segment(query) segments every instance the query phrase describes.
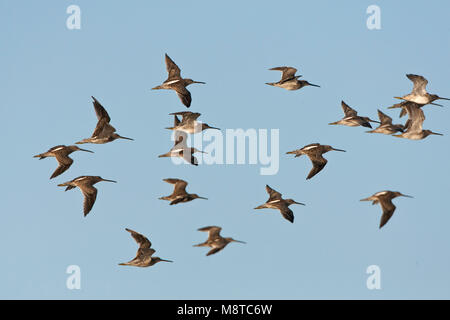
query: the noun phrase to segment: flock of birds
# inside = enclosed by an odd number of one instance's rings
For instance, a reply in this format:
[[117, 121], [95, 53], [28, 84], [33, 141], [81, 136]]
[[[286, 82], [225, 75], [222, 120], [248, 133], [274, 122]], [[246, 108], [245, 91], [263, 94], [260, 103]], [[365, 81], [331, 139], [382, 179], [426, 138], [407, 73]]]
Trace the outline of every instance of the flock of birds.
[[[426, 90], [427, 81], [423, 76], [408, 74], [407, 76], [414, 84], [412, 92], [402, 97], [394, 97], [403, 101], [388, 108], [401, 108], [400, 117], [408, 114], [408, 119], [404, 125], [391, 123], [393, 119], [378, 109], [379, 122], [360, 115], [343, 101], [341, 102], [345, 117], [338, 121], [330, 123], [330, 125], [361, 126], [372, 129], [371, 123], [379, 123], [379, 127], [366, 132], [371, 133], [379, 133], [407, 139], [418, 140], [423, 139], [430, 135], [443, 135], [429, 130], [424, 130], [422, 126], [425, 118], [422, 106], [429, 104], [442, 106], [433, 102], [439, 99], [450, 100], [434, 94], [429, 94]], [[95, 129], [90, 138], [83, 139], [74, 145], [59, 145], [33, 157], [41, 159], [52, 157], [56, 158], [58, 166], [49, 179], [57, 177], [69, 169], [73, 162], [69, 155], [76, 151], [93, 152], [76, 145], [89, 143], [96, 144], [104, 144], [119, 139], [134, 140], [119, 135], [110, 123], [111, 119], [106, 110], [96, 98], [92, 97], [95, 111], [98, 121]], [[201, 114], [196, 112], [182, 111], [168, 114], [174, 116], [174, 126], [166, 128], [175, 131], [175, 144], [168, 152], [158, 157], [179, 157], [193, 165], [198, 165], [198, 161], [193, 154], [202, 151], [187, 145], [187, 135], [201, 132], [208, 129], [221, 130], [205, 123], [197, 121]], [[153, 90], [163, 89], [174, 90], [184, 105], [189, 108], [192, 101], [191, 93], [185, 88], [192, 83], [203, 84], [206, 83], [186, 78], [182, 78], [180, 69], [166, 53], [165, 58], [168, 77], [161, 85], [153, 88]], [[92, 209], [97, 197], [97, 189], [93, 186], [99, 182], [103, 181], [115, 183], [117, 181], [105, 179], [99, 176], [81, 176], [57, 186], [66, 187], [65, 191], [79, 187], [84, 197], [83, 213], [86, 217]], [[119, 265], [142, 267], [151, 266], [160, 261], [173, 262], [153, 256], [155, 252], [149, 239], [136, 231], [126, 228], [137, 243], [139, 247], [135, 258]], [[312, 143], [300, 149], [287, 152], [298, 157], [302, 155], [308, 156], [313, 166], [306, 179], [311, 179], [326, 166], [327, 161], [322, 154], [331, 151], [346, 152], [331, 146]], [[281, 193], [266, 185], [266, 190], [270, 198], [263, 204], [254, 209], [262, 209], [266, 208], [279, 210], [284, 219], [294, 223], [294, 215], [289, 206], [293, 204], [305, 205], [292, 199], [284, 199]], [[377, 193], [360, 201], [372, 201], [372, 204], [380, 204], [383, 211], [379, 227], [383, 227], [392, 216], [396, 208], [392, 200], [398, 196], [410, 197], [399, 192], [386, 190]], [[280, 81], [265, 84], [289, 90], [298, 90], [306, 86], [321, 87], [304, 80], [299, 80], [302, 76], [296, 75], [297, 69], [285, 66], [269, 69], [283, 72]], [[193, 246], [211, 248], [207, 255], [215, 254], [232, 242], [246, 243], [229, 237], [220, 236], [221, 227], [215, 226], [208, 226], [197, 230], [208, 233], [207, 241]], [[191, 201], [195, 199], [208, 199], [195, 194], [187, 193], [186, 188], [188, 183], [181, 179], [170, 178], [162, 180], [174, 186], [172, 194], [158, 199], [170, 201], [170, 205]]]

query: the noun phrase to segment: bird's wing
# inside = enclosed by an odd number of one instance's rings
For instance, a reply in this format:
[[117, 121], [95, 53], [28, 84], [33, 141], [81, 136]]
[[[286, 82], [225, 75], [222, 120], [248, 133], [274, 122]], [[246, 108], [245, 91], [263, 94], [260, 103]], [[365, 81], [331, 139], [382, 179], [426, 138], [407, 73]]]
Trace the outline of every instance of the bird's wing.
[[282, 215], [284, 218], [292, 223], [294, 222], [294, 215], [292, 211], [289, 207], [285, 205], [280, 208], [280, 211]]
[[214, 254], [222, 250], [224, 247], [217, 247], [215, 248], [214, 248], [209, 251], [208, 252], [206, 255], [207, 256]]
[[95, 129], [92, 135], [92, 137], [99, 137], [97, 138], [107, 137], [109, 136], [117, 130], [105, 120], [107, 119], [102, 119], [100, 120], [99, 120]]
[[166, 54], [165, 53], [165, 58], [166, 66], [168, 74], [168, 77], [166, 81], [174, 80], [177, 79], [181, 79], [180, 70], [180, 69], [172, 59]]
[[138, 244], [140, 249], [149, 248], [151, 247], [151, 243], [148, 238], [139, 233], [127, 228], [124, 230], [128, 231]]
[[317, 155], [317, 153], [314, 157], [310, 156], [310, 159], [313, 165], [313, 167], [309, 173], [307, 177], [307, 179], [311, 179], [313, 177], [323, 169], [327, 163], [327, 160], [320, 155]]
[[110, 118], [107, 112], [104, 107], [100, 104], [96, 98], [92, 96], [94, 108], [97, 116], [98, 120], [105, 119], [105, 121], [109, 123], [111, 119]]
[[411, 74], [407, 74], [408, 79], [412, 81], [414, 85], [413, 88], [412, 93], [420, 95], [424, 95], [428, 92], [426, 92], [426, 87], [428, 83], [428, 82], [423, 76]]
[[410, 132], [421, 132], [423, 129], [423, 123], [425, 119], [425, 116], [423, 111], [419, 106], [418, 104], [412, 102], [405, 105], [407, 106], [405, 107], [409, 117], [406, 123], [405, 124], [405, 131]]
[[97, 190], [95, 187], [88, 185], [81, 185], [80, 188], [84, 196], [84, 216], [86, 216], [91, 210], [96, 200], [97, 194]]
[[388, 124], [392, 124], [392, 118], [382, 112], [383, 111], [378, 110], [378, 116], [381, 122], [381, 125]]
[[183, 152], [182, 153], [183, 159], [187, 162], [193, 165], [198, 166], [198, 161], [196, 157], [192, 154], [190, 148], [185, 148]]
[[179, 149], [183, 149], [187, 148], [187, 133], [180, 131], [176, 131], [175, 136], [175, 142], [173, 147], [172, 150]]
[[394, 204], [393, 204], [391, 200], [383, 199], [379, 199], [381, 207], [383, 211], [382, 218], [381, 216], [380, 224], [379, 228], [383, 227], [389, 220], [392, 216], [396, 208]]
[[269, 195], [269, 200], [266, 202], [269, 202], [275, 200], [281, 200], [282, 198], [282, 194], [278, 192], [271, 188], [269, 187], [271, 186], [266, 185], [266, 190]]
[[174, 184], [174, 194], [184, 194], [186, 193], [185, 189], [188, 184], [187, 182], [181, 179], [169, 178], [165, 179], [162, 180], [168, 183], [173, 184]]
[[341, 105], [345, 115], [345, 117], [356, 116], [357, 116], [357, 111], [353, 109], [349, 106], [343, 101], [342, 100]]
[[284, 82], [295, 78], [295, 74], [297, 71], [297, 69], [296, 68], [283, 66], [284, 67], [277, 67], [269, 69], [272, 70], [282, 71], [282, 77], [280, 81], [278, 82], [282, 83]]
[[70, 157], [61, 155], [62, 154], [57, 153], [55, 157], [58, 162], [59, 165], [53, 173], [50, 179], [54, 178], [58, 176], [64, 172], [72, 165], [73, 161]]
[[57, 150], [57, 149], [61, 149], [67, 147], [64, 145], [57, 145], [59, 146], [55, 146], [49, 149], [47, 152], [51, 152]]
[[181, 115], [182, 117], [182, 122], [193, 121], [191, 120], [195, 120], [202, 114], [195, 112], [184, 111], [182, 112], [177, 112], [169, 114], [171, 115]]
[[206, 226], [208, 227], [199, 228], [198, 231], [207, 232], [208, 232], [208, 237], [209, 239], [213, 239], [219, 237], [220, 235], [221, 227], [215, 226]]
[[192, 100], [190, 92], [186, 89], [186, 87], [182, 85], [178, 85], [174, 88], [178, 96], [184, 105], [189, 108]]

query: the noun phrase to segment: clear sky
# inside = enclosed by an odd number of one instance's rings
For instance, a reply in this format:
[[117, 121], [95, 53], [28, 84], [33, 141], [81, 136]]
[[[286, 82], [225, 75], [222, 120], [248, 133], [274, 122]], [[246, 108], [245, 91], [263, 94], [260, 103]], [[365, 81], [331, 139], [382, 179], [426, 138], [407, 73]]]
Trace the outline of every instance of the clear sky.
[[[115, 299], [185, 299], [450, 298], [450, 214], [447, 204], [449, 181], [450, 103], [444, 101], [445, 108], [426, 106], [424, 127], [445, 134], [415, 141], [365, 133], [366, 129], [327, 125], [342, 118], [341, 99], [368, 117], [377, 118], [378, 107], [400, 122], [398, 111], [385, 109], [397, 101], [392, 97], [409, 93], [412, 86], [405, 73], [421, 74], [429, 80], [428, 91], [449, 98], [450, 8], [449, 1], [229, 1], [219, 3], [215, 1], [49, 1], [45, 2], [0, 0], [0, 116], [2, 135], [0, 249], [0, 298]], [[260, 175], [260, 165], [178, 165], [156, 156], [169, 150], [173, 143], [168, 130], [174, 119], [168, 113], [186, 110], [174, 92], [149, 90], [166, 80], [165, 52], [181, 67], [182, 75], [208, 84], [189, 86], [193, 99], [190, 111], [203, 113], [200, 119], [222, 129], [279, 129], [280, 164], [277, 175]], [[31, 157], [59, 144], [71, 144], [91, 135], [96, 123], [90, 96], [94, 95], [105, 107], [119, 133], [136, 141], [119, 140], [105, 145], [84, 145], [96, 153], [73, 152], [74, 165], [62, 175], [49, 181], [57, 162], [51, 158], [40, 161]], [[82, 175], [100, 175], [119, 183], [99, 183], [97, 201], [86, 219], [82, 213], [82, 196], [78, 189], [66, 192], [56, 185]], [[176, 261], [147, 268], [120, 267], [116, 264], [132, 259], [138, 246], [124, 228], [131, 228], [149, 237], [159, 257]], [[306, 157], [294, 158], [284, 153], [314, 142], [329, 144], [348, 152], [327, 152], [328, 166], [312, 179], [304, 180], [312, 165]], [[296, 221], [292, 225], [273, 210], [252, 210], [267, 200], [266, 184], [307, 206], [292, 206]], [[384, 229], [378, 229], [381, 208], [359, 200], [385, 189], [400, 191], [415, 198], [395, 198], [396, 212]], [[321, 85], [290, 92], [263, 84], [279, 80], [280, 72], [267, 70], [282, 65], [295, 66], [307, 81]], [[205, 241], [207, 234], [195, 230], [208, 225], [222, 226], [222, 234], [248, 243], [233, 243], [214, 256], [205, 257], [208, 248], [195, 248], [191, 245]], [[188, 190], [208, 198], [174, 206], [157, 198], [173, 191], [163, 178], [180, 178], [189, 181]], [[66, 8], [73, 3], [81, 8], [81, 30], [68, 30]], [[374, 4], [381, 8], [381, 30], [368, 30], [366, 7]], [[81, 290], [69, 290], [66, 286], [68, 265], [78, 265], [81, 270]], [[368, 290], [366, 267], [377, 264], [381, 271], [381, 290]]]

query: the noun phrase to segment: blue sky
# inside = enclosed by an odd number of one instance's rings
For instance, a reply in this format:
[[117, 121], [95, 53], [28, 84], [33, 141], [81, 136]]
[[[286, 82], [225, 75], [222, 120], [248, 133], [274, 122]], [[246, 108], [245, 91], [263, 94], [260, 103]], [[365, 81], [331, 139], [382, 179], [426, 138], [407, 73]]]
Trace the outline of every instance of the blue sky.
[[[339, 101], [343, 100], [363, 114], [375, 118], [377, 107], [398, 120], [398, 111], [385, 109], [396, 101], [392, 97], [407, 94], [412, 86], [405, 73], [423, 74], [429, 81], [428, 91], [449, 98], [450, 6], [447, 1], [348, 1], [344, 4], [333, 1], [163, 2], [57, 1], [59, 2], [0, 1], [1, 126], [2, 130], [1, 235], [0, 298], [41, 299], [332, 299], [450, 298], [449, 212], [446, 206], [450, 172], [445, 160], [450, 156], [448, 121], [450, 103], [444, 108], [425, 106], [425, 127], [444, 134], [417, 142], [364, 133], [365, 129], [327, 125], [343, 117]], [[230, 165], [176, 166], [169, 160], [156, 157], [171, 148], [170, 132], [162, 129], [173, 124], [168, 113], [186, 110], [173, 92], [149, 90], [166, 79], [164, 52], [181, 67], [182, 75], [208, 84], [189, 86], [193, 99], [190, 111], [201, 112], [203, 121], [223, 129], [280, 129], [280, 168], [277, 175], [261, 176], [258, 165]], [[118, 132], [135, 140], [85, 146], [96, 153], [73, 153], [74, 165], [57, 179], [48, 180], [56, 165], [55, 159], [35, 160], [32, 156], [58, 144], [71, 144], [92, 134], [96, 121], [91, 101], [92, 94], [106, 107]], [[65, 191], [56, 185], [82, 175], [99, 175], [119, 183], [98, 183], [98, 199], [90, 215], [83, 219], [80, 190]], [[124, 268], [117, 265], [134, 257], [137, 247], [125, 228], [131, 228], [149, 237], [158, 256], [176, 261], [147, 268]], [[284, 153], [314, 142], [332, 145], [348, 153], [329, 152], [327, 167], [311, 180], [304, 180], [312, 165], [307, 158], [291, 158]], [[389, 223], [379, 231], [380, 208], [358, 200], [385, 189], [400, 191], [415, 197], [394, 199], [397, 209]], [[252, 210], [267, 200], [266, 184], [307, 206], [292, 206], [296, 221], [292, 225], [273, 210]], [[322, 86], [290, 92], [263, 84], [279, 80], [279, 73], [268, 68], [284, 65], [295, 66], [305, 79]], [[195, 229], [209, 225], [223, 226], [222, 234], [248, 243], [232, 244], [216, 255], [206, 257], [207, 248], [192, 248], [193, 244], [204, 241], [207, 235]], [[188, 191], [210, 198], [173, 206], [157, 198], [172, 192], [172, 187], [161, 180], [168, 177], [188, 180]], [[81, 290], [67, 290], [65, 270], [70, 264], [81, 267]], [[66, 29], [66, 8], [73, 3], [81, 7], [81, 30]], [[381, 8], [381, 30], [366, 29], [366, 8], [374, 3]], [[381, 290], [366, 289], [366, 267], [377, 264], [381, 269]]]

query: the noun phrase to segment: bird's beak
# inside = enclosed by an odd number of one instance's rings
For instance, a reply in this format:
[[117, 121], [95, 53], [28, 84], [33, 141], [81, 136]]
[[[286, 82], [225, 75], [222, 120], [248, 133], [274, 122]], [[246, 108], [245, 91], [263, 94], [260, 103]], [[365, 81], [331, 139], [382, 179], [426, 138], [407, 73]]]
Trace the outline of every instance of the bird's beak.
[[415, 198], [412, 196], [401, 194], [401, 196], [411, 198]]
[[[435, 103], [429, 103], [432, 105], [443, 107], [443, 105]], [[442, 99], [441, 97], [440, 99]]]
[[100, 180], [103, 181], [117, 183], [117, 181], [105, 179]]
[[439, 97], [439, 99], [446, 100], [450, 100], [450, 98], [447, 98]]
[[247, 243], [243, 241], [235, 240], [233, 238], [233, 242], [236, 242], [245, 244]]
[[172, 262], [170, 263], [174, 262], [170, 260], [160, 259], [160, 261], [168, 262]]
[[202, 197], [199, 196], [198, 199], [203, 199], [208, 200], [208, 198]]
[[300, 203], [295, 201], [292, 203], [305, 206], [305, 204], [304, 203]]
[[79, 151], [83, 151], [93, 153], [95, 152], [89, 150], [78, 148]]
[[321, 87], [318, 85], [309, 83], [310, 86], [317, 87]]
[[212, 129], [221, 130], [220, 128], [208, 126], [208, 129]]
[[347, 151], [340, 149], [332, 148], [332, 150], [336, 151], [345, 152]]
[[197, 81], [193, 81], [193, 83], [202, 84], [207, 84], [205, 82]]
[[122, 139], [130, 140], [134, 141], [134, 139], [126, 137], [120, 136], [118, 137]]
[[443, 134], [434, 132], [430, 132], [430, 134], [436, 135], [443, 136]]

